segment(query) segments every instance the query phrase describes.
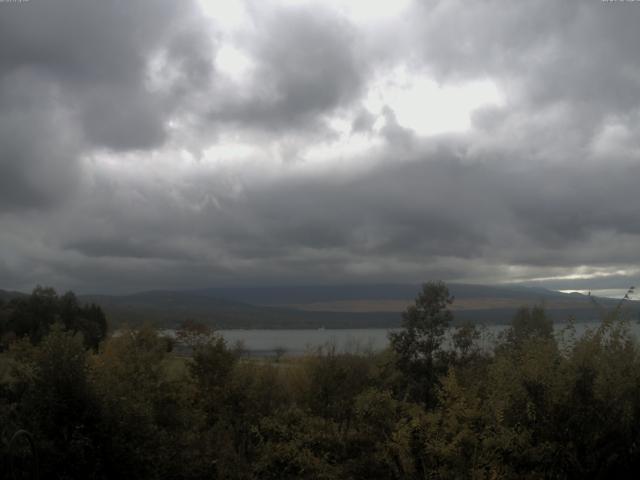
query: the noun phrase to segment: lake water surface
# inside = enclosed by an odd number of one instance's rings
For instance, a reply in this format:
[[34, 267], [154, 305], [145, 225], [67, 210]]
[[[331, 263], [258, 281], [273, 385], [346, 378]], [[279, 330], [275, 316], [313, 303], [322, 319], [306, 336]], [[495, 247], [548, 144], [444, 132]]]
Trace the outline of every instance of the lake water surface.
[[[238, 329], [218, 330], [231, 347], [241, 341], [244, 351], [253, 355], [273, 355], [278, 351], [295, 355], [309, 351], [328, 344], [333, 344], [341, 351], [364, 351], [368, 350], [379, 351], [385, 348], [388, 344], [388, 333], [398, 329], [374, 329], [290, 329], [276, 330], [254, 329], [248, 330]], [[497, 336], [508, 326], [504, 325], [490, 325], [481, 327], [482, 333], [480, 342], [483, 348], [491, 348], [495, 343]], [[580, 336], [589, 328], [596, 328], [600, 322], [575, 323], [576, 336]], [[631, 321], [629, 328], [636, 337], [640, 336], [640, 324]], [[567, 324], [556, 324], [555, 329], [558, 336]]]

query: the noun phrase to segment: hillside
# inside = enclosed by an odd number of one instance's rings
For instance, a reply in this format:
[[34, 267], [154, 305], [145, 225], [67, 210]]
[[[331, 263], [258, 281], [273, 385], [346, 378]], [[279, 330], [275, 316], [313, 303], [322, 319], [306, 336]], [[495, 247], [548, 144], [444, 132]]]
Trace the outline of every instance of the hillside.
[[[161, 327], [172, 328], [188, 317], [209, 324], [217, 328], [377, 328], [397, 327], [400, 323], [401, 313], [412, 302], [420, 287], [416, 285], [380, 285], [250, 287], [166, 291], [158, 290], [125, 295], [80, 295], [80, 300], [85, 303], [94, 302], [104, 309], [111, 325], [152, 323]], [[573, 316], [577, 321], [590, 321], [598, 318], [599, 314], [590, 297], [576, 293], [568, 294], [544, 289], [519, 286], [499, 286], [451, 284], [450, 289], [455, 299], [452, 308], [457, 322], [469, 321], [477, 323], [494, 324], [508, 323], [520, 306], [544, 305], [548, 313], [555, 322], [562, 322]], [[640, 311], [640, 302], [628, 302], [624, 309], [635, 319]], [[597, 302], [606, 309], [614, 308], [618, 300], [600, 297]], [[24, 293], [0, 290], [0, 300], [7, 301]]]
[[169, 328], [174, 327], [181, 321], [188, 318], [210, 324], [216, 328], [362, 328], [393, 326], [397, 324], [397, 314], [388, 312], [312, 312], [293, 308], [258, 305], [224, 299], [198, 291], [152, 291], [131, 295], [117, 296], [93, 295], [80, 297], [82, 301], [96, 303], [104, 309], [111, 324], [139, 324], [147, 321], [160, 326]]
[[[112, 324], [137, 324], [146, 320], [165, 327], [172, 327], [187, 317], [211, 324], [217, 328], [352, 328], [394, 327], [399, 325], [401, 312], [411, 303], [419, 289], [419, 285], [351, 285], [347, 286], [304, 286], [216, 288], [184, 291], [151, 291], [122, 296], [96, 295], [80, 296], [83, 301], [97, 303], [104, 308]], [[490, 324], [508, 322], [518, 308], [524, 305], [543, 304], [554, 321], [566, 321], [571, 315], [580, 322], [598, 319], [598, 311], [589, 297], [581, 294], [568, 294], [544, 289], [518, 286], [494, 286], [459, 284], [451, 284], [450, 289], [455, 298], [452, 308], [457, 321], [470, 321]], [[619, 301], [604, 298], [597, 301], [606, 308], [613, 308]], [[636, 317], [640, 309], [637, 302], [629, 302], [627, 309]]]
[[0, 289], [0, 300], [3, 301], [8, 301], [14, 298], [21, 297], [19, 296], [24, 296], [25, 294], [21, 292], [9, 291]]

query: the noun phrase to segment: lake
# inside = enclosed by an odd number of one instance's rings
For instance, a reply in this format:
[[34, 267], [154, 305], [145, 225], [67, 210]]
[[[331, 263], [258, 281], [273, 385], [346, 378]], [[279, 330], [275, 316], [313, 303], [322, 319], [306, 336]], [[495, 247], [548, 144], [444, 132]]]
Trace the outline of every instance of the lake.
[[[245, 351], [250, 355], [274, 355], [278, 350], [290, 355], [298, 355], [327, 344], [333, 344], [341, 351], [364, 351], [368, 350], [379, 351], [385, 348], [388, 344], [388, 333], [398, 329], [372, 329], [289, 329], [277, 330], [255, 329], [246, 330], [240, 329], [219, 330], [219, 332], [231, 347], [241, 341]], [[486, 349], [493, 346], [499, 333], [505, 329], [507, 325], [489, 325], [482, 327], [481, 346]], [[596, 328], [600, 322], [575, 323], [576, 335], [581, 335], [589, 328]], [[628, 325], [635, 336], [640, 336], [640, 324], [633, 322]], [[567, 324], [555, 324], [554, 327], [558, 335]]]

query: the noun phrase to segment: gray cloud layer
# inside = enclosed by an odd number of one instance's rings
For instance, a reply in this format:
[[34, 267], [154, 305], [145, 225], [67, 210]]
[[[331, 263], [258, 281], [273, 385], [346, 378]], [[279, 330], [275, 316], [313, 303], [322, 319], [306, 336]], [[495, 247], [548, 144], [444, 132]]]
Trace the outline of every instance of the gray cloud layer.
[[[400, 16], [365, 25], [326, 5], [283, 6], [272, 2], [246, 2], [245, 25], [233, 31], [219, 19], [207, 19], [191, 1], [32, 1], [20, 4], [0, 4], [0, 288], [28, 288], [37, 282], [85, 291], [260, 283], [375, 281], [417, 281], [433, 278], [481, 282], [538, 281], [557, 288], [624, 288], [640, 277], [636, 246], [640, 237], [637, 178], [640, 159], [640, 60], [638, 56], [640, 4], [617, 2], [490, 2], [433, 1], [412, 3]], [[453, 87], [490, 78], [504, 99], [474, 111], [467, 131], [427, 136], [402, 123], [390, 104], [375, 114], [366, 105], [374, 80], [399, 66]], [[233, 79], [219, 64], [219, 53], [231, 46], [250, 58], [241, 79]], [[340, 131], [331, 119], [345, 118], [352, 131]], [[339, 149], [339, 142], [350, 146], [365, 140], [368, 146], [360, 150]], [[238, 143], [251, 146], [250, 151], [224, 147]]]

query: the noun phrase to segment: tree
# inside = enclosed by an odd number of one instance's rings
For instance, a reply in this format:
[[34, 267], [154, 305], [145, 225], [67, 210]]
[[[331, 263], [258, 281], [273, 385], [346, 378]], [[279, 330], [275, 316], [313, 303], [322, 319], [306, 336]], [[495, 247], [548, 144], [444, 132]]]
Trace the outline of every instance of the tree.
[[447, 363], [442, 349], [445, 333], [454, 317], [448, 307], [453, 301], [447, 286], [442, 282], [428, 282], [423, 285], [422, 290], [415, 300], [414, 305], [409, 306], [403, 314], [402, 330], [390, 334], [391, 349], [395, 352], [396, 366], [407, 377], [407, 394], [415, 400], [423, 402], [428, 406], [432, 406], [436, 398], [434, 388], [437, 384], [438, 376], [445, 372]]
[[459, 360], [464, 361], [478, 354], [479, 352], [479, 347], [477, 346], [477, 342], [480, 338], [481, 332], [476, 326], [470, 323], [466, 323], [457, 327], [452, 336], [452, 343]]
[[306, 381], [303, 385], [304, 392], [301, 396], [303, 401], [312, 413], [325, 419], [330, 419], [336, 422], [342, 428], [348, 426], [353, 419], [355, 404], [355, 398], [371, 385], [371, 362], [365, 357], [348, 353], [338, 353], [335, 345], [329, 344], [324, 347], [318, 348], [314, 355], [307, 357], [303, 365], [303, 370]]
[[547, 340], [553, 338], [553, 323], [551, 319], [547, 317], [546, 313], [543, 307], [537, 305], [531, 308], [526, 306], [519, 309], [513, 318], [511, 326], [505, 333], [505, 338], [508, 344], [515, 346], [520, 346], [525, 342], [532, 339]]
[[17, 337], [28, 337], [33, 344], [37, 343], [46, 335], [50, 328], [58, 319], [58, 297], [54, 289], [37, 286], [33, 291], [31, 295], [27, 297], [14, 299], [11, 303], [11, 311], [8, 328], [15, 333]]
[[101, 308], [95, 304], [81, 305], [73, 292], [68, 292], [60, 297], [53, 288], [37, 286], [33, 291], [31, 295], [14, 299], [8, 304], [4, 329], [6, 333], [11, 332], [18, 338], [28, 337], [32, 343], [37, 344], [47, 334], [54, 323], [59, 322], [63, 325], [64, 329], [73, 333], [81, 333], [85, 346], [97, 350], [99, 343], [106, 338], [107, 330], [107, 323], [105, 315]]
[[93, 478], [99, 462], [95, 455], [95, 431], [99, 423], [99, 409], [98, 402], [89, 380], [89, 357], [83, 345], [82, 336], [64, 330], [62, 324], [56, 323], [36, 347], [24, 341], [21, 351], [16, 351], [17, 360], [12, 375], [16, 392], [22, 392], [17, 410], [19, 423], [32, 434], [36, 440], [43, 470], [43, 478]]
[[167, 351], [165, 339], [151, 326], [145, 325], [138, 329], [123, 329], [118, 336], [112, 337], [104, 343], [99, 354], [92, 358], [92, 383], [100, 399], [102, 416], [101, 431], [101, 451], [105, 473], [104, 478], [185, 478], [176, 476], [175, 470], [181, 468], [181, 456], [190, 454], [191, 449], [182, 447], [183, 438], [181, 429], [190, 424], [191, 408], [183, 399], [184, 385], [172, 382], [167, 374]]
[[191, 319], [185, 319], [176, 331], [176, 340], [182, 345], [186, 347], [190, 350], [193, 350], [206, 345], [217, 338], [212, 328], [204, 324]]
[[105, 315], [101, 308], [93, 303], [88, 305], [80, 305], [75, 294], [70, 291], [59, 297], [58, 302], [58, 309], [59, 315], [66, 329], [72, 332], [80, 332], [83, 337], [85, 345], [95, 351], [101, 342], [106, 338], [107, 330], [107, 324]]

